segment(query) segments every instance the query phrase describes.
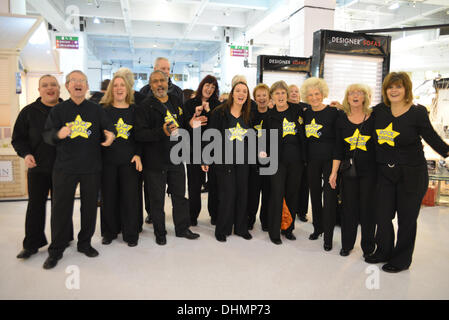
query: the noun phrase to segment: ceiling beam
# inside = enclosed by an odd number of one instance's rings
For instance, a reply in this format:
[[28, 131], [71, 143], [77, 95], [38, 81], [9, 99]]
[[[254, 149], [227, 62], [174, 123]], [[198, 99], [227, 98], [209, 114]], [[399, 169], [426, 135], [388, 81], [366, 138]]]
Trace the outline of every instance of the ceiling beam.
[[60, 32], [72, 32], [76, 31], [76, 26], [70, 23], [70, 17], [66, 17], [64, 12], [60, 12], [60, 10], [53, 5], [50, 1], [46, 0], [27, 0], [28, 3], [34, 7], [39, 14], [55, 28]]
[[120, 3], [122, 11], [126, 33], [128, 34], [130, 51], [135, 54], [134, 45], [134, 41], [132, 37], [132, 27], [130, 15], [130, 7], [129, 0], [120, 0]]

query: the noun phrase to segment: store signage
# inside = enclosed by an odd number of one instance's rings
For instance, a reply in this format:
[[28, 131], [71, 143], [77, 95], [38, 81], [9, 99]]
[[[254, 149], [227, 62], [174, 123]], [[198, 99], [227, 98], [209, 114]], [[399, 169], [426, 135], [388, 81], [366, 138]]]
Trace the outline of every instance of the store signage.
[[348, 53], [379, 55], [385, 56], [389, 51], [389, 39], [385, 36], [379, 36], [364, 34], [333, 31], [326, 30], [325, 40], [326, 52], [341, 53], [347, 52]]
[[239, 46], [231, 45], [230, 48], [230, 55], [236, 57], [248, 57], [249, 53], [249, 47], [247, 46]]
[[12, 161], [0, 161], [0, 182], [9, 182], [13, 181], [13, 174]]
[[65, 36], [56, 36], [56, 48], [59, 49], [79, 49], [79, 37]]
[[299, 72], [297, 71], [305, 72], [309, 72], [310, 70], [311, 59], [309, 58], [294, 57], [284, 56], [261, 56], [262, 60], [263, 70], [282, 71], [286, 71]]

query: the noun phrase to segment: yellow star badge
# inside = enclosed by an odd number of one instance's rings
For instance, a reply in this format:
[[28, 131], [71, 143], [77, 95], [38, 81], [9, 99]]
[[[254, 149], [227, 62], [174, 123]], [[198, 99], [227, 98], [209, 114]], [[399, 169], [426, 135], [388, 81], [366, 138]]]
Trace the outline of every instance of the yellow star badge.
[[344, 139], [349, 145], [350, 143], [350, 151], [354, 150], [354, 149], [358, 148], [364, 151], [367, 151], [366, 146], [367, 141], [370, 139], [370, 136], [361, 135], [359, 129], [357, 128], [352, 136]]
[[378, 136], [378, 144], [381, 144], [386, 143], [391, 146], [394, 147], [395, 145], [394, 140], [400, 133], [393, 130], [392, 126], [392, 122], [384, 129], [376, 129], [376, 132]]
[[262, 135], [262, 127], [263, 121], [262, 119], [259, 125], [255, 125], [254, 128], [255, 129], [257, 130], [257, 136], [259, 139]]
[[179, 125], [175, 117], [167, 110], [165, 120], [164, 118], [164, 122], [169, 122], [173, 121], [176, 126], [179, 127]]
[[283, 133], [282, 137], [286, 137], [285, 136], [290, 134], [292, 135], [296, 135], [296, 125], [294, 122], [290, 122], [285, 118], [284, 117], [283, 124]]
[[311, 123], [305, 126], [306, 136], [308, 138], [312, 136], [318, 138], [320, 138], [321, 133], [318, 133], [318, 129], [319, 131], [323, 126], [319, 124], [316, 124], [315, 119], [312, 119]]
[[134, 126], [124, 123], [124, 122], [122, 118], [119, 118], [119, 119], [116, 125], [115, 123], [117, 134], [117, 138], [119, 138], [128, 139], [129, 135], [129, 130]]
[[73, 139], [78, 136], [80, 136], [84, 138], [88, 138], [91, 132], [87, 130], [92, 124], [91, 122], [83, 121], [80, 115], [77, 115], [74, 121], [66, 123], [66, 126], [71, 125], [71, 131], [70, 138]]
[[237, 123], [236, 127], [227, 129], [230, 131], [231, 135], [230, 138], [229, 136], [230, 141], [237, 139], [240, 141], [243, 141], [243, 136], [246, 134], [247, 130], [241, 127], [239, 123]]
[[183, 113], [183, 111], [181, 107], [178, 107], [178, 112], [180, 117]]

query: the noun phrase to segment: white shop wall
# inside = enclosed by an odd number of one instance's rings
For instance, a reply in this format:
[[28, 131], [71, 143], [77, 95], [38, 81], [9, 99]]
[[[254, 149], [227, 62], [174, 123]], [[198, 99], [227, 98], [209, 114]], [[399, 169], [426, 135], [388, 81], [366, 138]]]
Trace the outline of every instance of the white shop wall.
[[349, 84], [360, 83], [370, 86], [372, 90], [372, 94], [371, 105], [373, 106], [381, 102], [382, 73], [383, 57], [370, 57], [354, 56], [338, 54], [332, 54], [326, 53], [324, 60], [324, 79], [327, 83], [329, 87], [329, 97], [325, 100], [325, 104], [335, 100], [341, 102], [342, 102], [346, 88]]
[[272, 84], [278, 81], [282, 80], [286, 82], [288, 86], [294, 84], [301, 88], [302, 83], [306, 80], [308, 76], [306, 73], [300, 72], [290, 72], [268, 71], [264, 71], [263, 74], [263, 83], [271, 87]]

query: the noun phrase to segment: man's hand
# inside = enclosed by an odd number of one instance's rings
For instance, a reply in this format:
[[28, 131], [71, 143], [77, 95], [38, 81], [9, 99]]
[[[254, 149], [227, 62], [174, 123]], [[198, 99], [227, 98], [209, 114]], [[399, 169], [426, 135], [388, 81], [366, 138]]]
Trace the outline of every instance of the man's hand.
[[62, 140], [63, 139], [64, 139], [70, 135], [72, 131], [71, 130], [72, 125], [67, 125], [69, 126], [65, 126], [60, 129], [57, 134], [57, 137]]
[[136, 155], [131, 159], [131, 163], [135, 163], [136, 167], [136, 170], [140, 172], [141, 172], [143, 168], [140, 156]]
[[177, 128], [176, 124], [172, 121], [164, 123], [163, 128], [164, 133], [168, 136], [170, 136], [175, 129], [177, 129]]
[[107, 147], [111, 145], [115, 139], [115, 134], [113, 132], [106, 130], [103, 131], [106, 137], [106, 140], [102, 143], [101, 144], [102, 146]]
[[196, 116], [196, 113], [192, 118], [189, 123], [192, 128], [197, 128], [201, 126], [207, 125], [208, 118], [205, 116]]
[[25, 156], [24, 161], [25, 159], [25, 164], [27, 167], [28, 168], [33, 168], [37, 166], [34, 156], [30, 154], [29, 154]]
[[201, 165], [201, 167], [203, 171], [204, 172], [208, 172], [209, 170], [209, 166], [207, 165]]

